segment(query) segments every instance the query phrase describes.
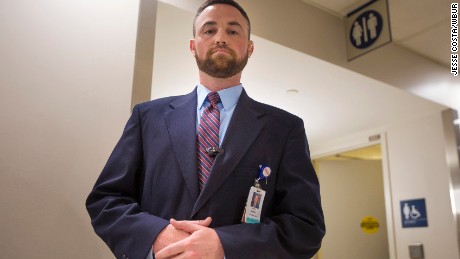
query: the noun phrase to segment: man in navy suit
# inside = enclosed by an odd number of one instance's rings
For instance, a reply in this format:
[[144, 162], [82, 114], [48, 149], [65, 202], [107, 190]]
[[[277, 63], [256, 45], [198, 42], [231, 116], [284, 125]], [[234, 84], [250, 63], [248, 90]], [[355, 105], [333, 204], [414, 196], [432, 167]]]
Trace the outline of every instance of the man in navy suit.
[[[151, 257], [166, 258], [310, 258], [319, 250], [325, 230], [317, 177], [311, 163], [303, 122], [300, 118], [277, 108], [254, 101], [245, 92], [240, 82], [242, 71], [253, 51], [253, 43], [250, 39], [250, 23], [247, 14], [236, 2], [227, 0], [209, 0], [198, 9], [193, 28], [194, 37], [190, 42], [190, 48], [199, 68], [199, 85], [187, 95], [164, 98], [136, 105], [120, 139], [89, 196], [86, 203], [95, 231], [106, 243], [117, 258], [127, 258], [142, 259]], [[218, 146], [204, 146], [199, 138], [203, 112], [213, 105], [217, 105], [220, 113], [218, 139]], [[200, 178], [202, 158], [199, 158], [200, 144], [212, 161], [209, 174], [204, 179]], [[257, 211], [248, 211], [253, 188], [263, 195]], [[219, 99], [217, 104], [207, 97], [209, 93], [218, 93]], [[246, 216], [254, 212], [254, 216], [249, 222]]]

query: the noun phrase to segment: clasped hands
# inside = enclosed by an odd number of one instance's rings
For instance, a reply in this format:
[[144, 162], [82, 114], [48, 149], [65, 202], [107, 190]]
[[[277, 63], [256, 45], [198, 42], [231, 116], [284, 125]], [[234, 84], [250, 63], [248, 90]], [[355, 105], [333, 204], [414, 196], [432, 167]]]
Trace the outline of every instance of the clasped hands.
[[190, 221], [178, 221], [171, 219], [169, 225], [161, 231], [153, 245], [153, 249], [156, 259], [178, 259], [187, 258], [220, 259], [224, 258], [224, 253], [222, 245], [218, 236], [214, 229], [210, 228], [209, 227], [213, 218], [209, 217], [204, 220]]

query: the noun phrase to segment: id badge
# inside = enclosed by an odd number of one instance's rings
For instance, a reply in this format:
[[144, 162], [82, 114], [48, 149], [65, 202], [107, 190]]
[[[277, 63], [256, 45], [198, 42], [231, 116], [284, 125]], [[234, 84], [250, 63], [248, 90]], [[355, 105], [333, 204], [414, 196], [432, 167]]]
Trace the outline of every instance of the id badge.
[[252, 186], [250, 189], [248, 196], [244, 213], [243, 218], [243, 222], [247, 223], [252, 224], [260, 223], [261, 213], [265, 195], [266, 192], [260, 188], [259, 188]]

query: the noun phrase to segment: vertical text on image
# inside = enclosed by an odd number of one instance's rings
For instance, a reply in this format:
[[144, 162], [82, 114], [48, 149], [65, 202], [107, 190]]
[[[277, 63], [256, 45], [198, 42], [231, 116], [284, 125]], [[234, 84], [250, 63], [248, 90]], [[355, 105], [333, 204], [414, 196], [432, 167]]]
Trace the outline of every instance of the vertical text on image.
[[458, 76], [458, 53], [457, 55], [458, 49], [458, 3], [452, 3], [451, 6], [451, 72], [454, 76]]

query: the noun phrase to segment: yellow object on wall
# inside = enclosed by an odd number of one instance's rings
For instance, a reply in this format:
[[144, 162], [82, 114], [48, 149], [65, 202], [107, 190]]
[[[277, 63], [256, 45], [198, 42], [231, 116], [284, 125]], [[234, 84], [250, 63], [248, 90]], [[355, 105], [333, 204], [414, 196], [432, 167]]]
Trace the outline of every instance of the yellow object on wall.
[[379, 223], [377, 219], [371, 216], [365, 216], [361, 221], [360, 227], [365, 233], [370, 234], [376, 233], [379, 229]]

